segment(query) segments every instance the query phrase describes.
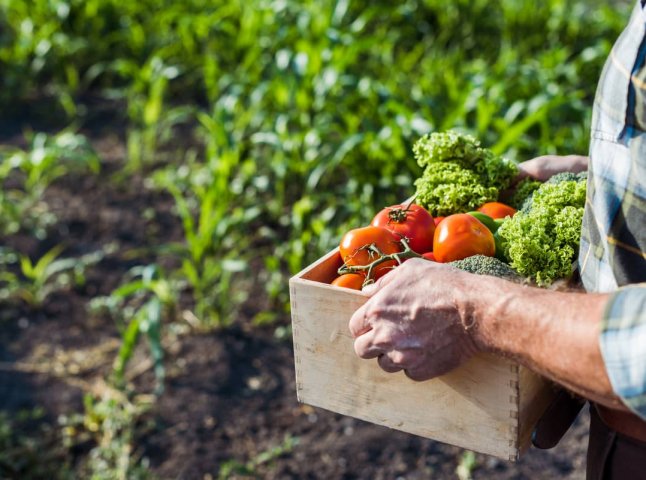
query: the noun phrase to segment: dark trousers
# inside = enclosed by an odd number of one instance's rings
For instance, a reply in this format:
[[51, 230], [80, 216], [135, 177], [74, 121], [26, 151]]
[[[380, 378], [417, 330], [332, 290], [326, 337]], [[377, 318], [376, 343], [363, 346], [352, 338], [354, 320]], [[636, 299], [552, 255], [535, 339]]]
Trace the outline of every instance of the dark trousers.
[[607, 426], [600, 418], [595, 407], [591, 404], [590, 409], [591, 420], [587, 461], [586, 480], [646, 480], [646, 442], [641, 442], [618, 433]]

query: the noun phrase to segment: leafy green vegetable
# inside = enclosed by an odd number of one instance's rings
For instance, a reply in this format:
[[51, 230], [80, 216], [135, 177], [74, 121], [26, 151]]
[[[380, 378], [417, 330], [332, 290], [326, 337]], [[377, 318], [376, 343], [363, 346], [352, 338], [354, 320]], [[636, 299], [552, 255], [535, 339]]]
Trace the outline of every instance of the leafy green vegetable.
[[521, 281], [524, 279], [514, 269], [502, 261], [496, 258], [483, 255], [474, 255], [463, 259], [447, 263], [461, 270], [480, 275], [488, 275], [514, 281]]
[[542, 185], [542, 182], [529, 178], [524, 178], [517, 186], [513, 195], [509, 201], [509, 205], [519, 210], [522, 208], [525, 202], [533, 193], [536, 190]]
[[[519, 185], [515, 194], [513, 200], [518, 202], [517, 210], [520, 210], [526, 212], [531, 208], [533, 194], [543, 183], [534, 180], [526, 179], [527, 185]], [[544, 184], [555, 184], [563, 182], [572, 181], [577, 182], [581, 181], [585, 183], [587, 180], [587, 172], [574, 173], [572, 172], [562, 172], [554, 175], [547, 180]], [[526, 192], [520, 190], [524, 188]]]
[[499, 191], [494, 187], [488, 187], [482, 184], [478, 175], [453, 163], [441, 163], [431, 168], [427, 168], [421, 177], [415, 183], [417, 190], [416, 201], [427, 209], [434, 216], [444, 216], [454, 213], [469, 211], [486, 202], [496, 199]]
[[504, 221], [497, 232], [502, 241], [505, 256], [510, 259], [510, 265], [522, 275], [533, 278], [539, 286], [549, 285], [556, 279], [569, 277], [572, 272], [572, 266], [578, 252], [579, 243], [586, 191], [586, 184], [584, 176], [578, 176], [573, 180], [565, 180], [557, 178], [554, 183], [549, 181], [539, 187], [528, 200], [523, 208], [514, 216]]
[[426, 208], [434, 215], [446, 215], [473, 210], [486, 202], [497, 200], [500, 190], [506, 188], [517, 171], [516, 164], [495, 154], [491, 150], [481, 147], [480, 142], [470, 135], [454, 132], [434, 132], [421, 137], [413, 146], [413, 151], [418, 164], [425, 169], [422, 175], [415, 183], [417, 190], [417, 202]]

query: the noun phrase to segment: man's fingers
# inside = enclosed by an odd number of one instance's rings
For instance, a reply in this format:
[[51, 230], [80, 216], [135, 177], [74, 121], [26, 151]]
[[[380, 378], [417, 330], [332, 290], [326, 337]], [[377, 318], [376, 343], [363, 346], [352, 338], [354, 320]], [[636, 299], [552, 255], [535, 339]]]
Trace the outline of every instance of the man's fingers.
[[383, 350], [375, 346], [373, 336], [374, 331], [370, 331], [355, 338], [354, 345], [354, 349], [356, 354], [361, 358], [366, 359], [370, 359], [375, 358], [384, 353]]
[[372, 297], [380, 290], [391, 282], [396, 273], [391, 272], [382, 277], [375, 283], [363, 288], [362, 291], [367, 292], [371, 297], [367, 302], [354, 312], [349, 322], [349, 328], [352, 335], [355, 338], [363, 334], [372, 329], [372, 326], [368, 319], [368, 313], [375, 301]]
[[367, 310], [366, 304], [365, 304], [355, 311], [351, 318], [349, 322], [349, 328], [352, 336], [355, 338], [368, 332], [372, 328], [368, 320], [366, 314]]
[[382, 354], [378, 356], [377, 360], [380, 367], [383, 370], [388, 373], [393, 373], [401, 371], [402, 367], [393, 363], [387, 354]]
[[428, 380], [436, 376], [424, 370], [404, 370], [405, 375], [412, 380], [417, 381], [423, 381]]
[[[363, 334], [372, 328], [368, 320], [367, 313], [372, 300], [368, 300], [365, 304], [355, 311], [350, 320], [349, 324], [349, 328], [352, 335], [355, 338]], [[362, 290], [372, 296], [387, 284], [385, 279], [392, 276], [393, 272], [391, 272], [380, 278], [376, 283], [365, 286]]]

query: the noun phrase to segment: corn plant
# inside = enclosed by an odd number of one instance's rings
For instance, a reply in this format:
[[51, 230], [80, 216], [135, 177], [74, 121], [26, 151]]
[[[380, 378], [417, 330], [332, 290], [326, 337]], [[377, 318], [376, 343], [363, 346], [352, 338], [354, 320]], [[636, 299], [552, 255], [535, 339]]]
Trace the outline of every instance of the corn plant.
[[169, 83], [180, 75], [180, 69], [176, 66], [168, 65], [158, 56], [154, 56], [140, 66], [132, 60], [118, 59], [112, 64], [111, 68], [122, 77], [129, 79], [129, 86], [125, 93], [130, 124], [127, 135], [127, 159], [126, 170], [131, 172], [140, 170], [144, 165], [149, 165], [155, 161], [160, 141], [169, 140], [172, 136], [172, 130], [175, 125], [185, 121], [188, 117], [192, 109], [188, 107], [172, 107], [164, 102]]
[[52, 136], [42, 133], [27, 134], [29, 149], [25, 151], [17, 150], [9, 151], [8, 161], [11, 166], [18, 169], [24, 176], [24, 188], [31, 197], [40, 197], [48, 186], [55, 180], [71, 172], [89, 170], [97, 175], [100, 169], [99, 159], [85, 136], [68, 131], [64, 131]]
[[108, 296], [93, 299], [91, 307], [95, 312], [105, 309], [116, 319], [123, 341], [113, 365], [113, 380], [115, 385], [121, 388], [125, 386], [125, 378], [126, 368], [142, 335], [146, 337], [153, 362], [156, 384], [155, 393], [162, 393], [165, 373], [163, 362], [162, 329], [164, 323], [174, 319], [177, 302], [176, 294], [177, 286], [165, 276], [160, 266], [154, 265], [133, 268], [129, 273], [131, 280], [120, 286]]
[[[85, 282], [85, 269], [101, 260], [105, 253], [100, 251], [78, 257], [59, 258], [64, 249], [64, 245], [57, 245], [48, 251], [36, 260], [32, 260], [29, 256], [10, 251], [6, 249], [0, 251], [0, 262], [5, 268], [0, 274], [0, 301], [21, 301], [31, 308], [40, 308], [51, 294], [75, 286], [82, 286]], [[13, 271], [5, 267], [13, 263], [18, 265]]]
[[186, 168], [160, 170], [155, 177], [156, 186], [171, 194], [175, 202], [176, 212], [181, 220], [184, 233], [184, 242], [170, 246], [173, 253], [181, 259], [181, 267], [178, 272], [189, 286], [195, 303], [195, 314], [204, 327], [220, 327], [230, 325], [236, 306], [246, 299], [245, 289], [241, 288], [242, 274], [248, 271], [247, 261], [251, 242], [249, 234], [251, 226], [261, 213], [261, 209], [256, 205], [246, 206], [243, 202], [249, 200], [239, 195], [245, 186], [251, 163], [242, 161], [239, 150], [233, 145], [226, 146], [226, 138], [218, 119], [201, 113], [199, 118], [206, 133], [207, 141], [205, 162], [200, 162], [195, 157], [187, 159]]
[[71, 173], [89, 171], [97, 175], [100, 169], [99, 159], [85, 136], [67, 131], [63, 131], [53, 136], [42, 133], [26, 134], [30, 146], [25, 150], [14, 147], [0, 147], [0, 185], [4, 188], [0, 189], [0, 234], [14, 234], [23, 227], [41, 237], [45, 235], [46, 228], [54, 222], [55, 218], [49, 213], [46, 205], [41, 201], [45, 190], [56, 180]]
[[71, 10], [70, 3], [61, 0], [55, 1], [14, 2], [10, 0], [1, 0], [0, 5], [0, 31], [7, 35], [4, 42], [0, 42], [0, 68], [3, 72], [3, 87], [0, 97], [4, 104], [10, 104], [18, 97], [25, 94], [36, 84], [38, 79], [55, 77], [49, 86], [59, 105], [70, 118], [78, 113], [73, 99], [79, 88], [79, 69], [72, 59], [77, 57], [78, 53], [88, 47], [88, 42], [65, 31], [63, 26], [69, 19]]

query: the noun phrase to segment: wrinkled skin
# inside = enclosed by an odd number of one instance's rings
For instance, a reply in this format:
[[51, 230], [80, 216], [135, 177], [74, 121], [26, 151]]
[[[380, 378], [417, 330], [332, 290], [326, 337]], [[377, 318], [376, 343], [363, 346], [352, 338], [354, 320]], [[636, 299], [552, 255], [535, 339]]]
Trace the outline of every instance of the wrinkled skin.
[[[425, 380], [449, 372], [479, 351], [468, 330], [473, 324], [469, 308], [462, 299], [458, 299], [455, 294], [467, 289], [472, 277], [448, 266], [419, 259], [411, 259], [383, 278], [377, 284], [370, 286], [368, 292], [375, 292], [371, 301], [355, 312], [350, 322], [350, 329], [355, 339], [355, 352], [362, 358], [377, 358], [381, 368], [388, 372], [405, 371], [406, 375], [415, 380]], [[429, 279], [440, 274], [448, 281], [436, 283], [430, 289]], [[418, 294], [426, 291], [426, 295]]]
[[598, 330], [607, 295], [561, 292], [520, 285], [497, 278], [472, 274], [458, 270], [451, 266], [420, 259], [411, 259], [381, 278], [376, 284], [363, 288], [372, 296], [350, 319], [349, 328], [355, 340], [354, 348], [357, 355], [365, 359], [376, 359], [381, 369], [391, 373], [402, 371], [413, 380], [422, 381], [450, 372], [479, 352], [499, 354], [515, 360], [587, 398], [610, 407], [625, 410], [613, 391], [606, 373], [598, 343]]

